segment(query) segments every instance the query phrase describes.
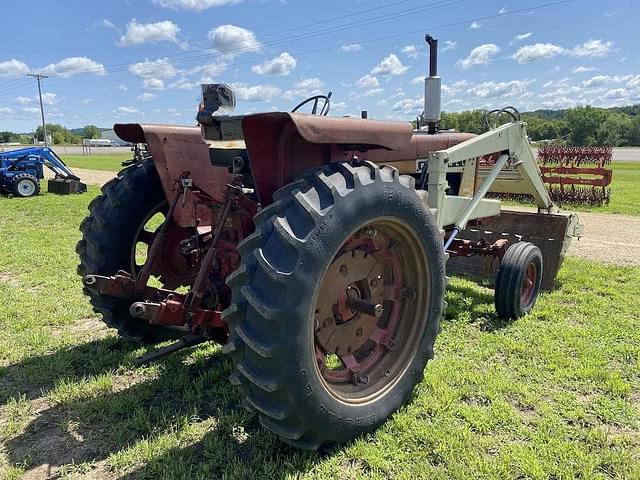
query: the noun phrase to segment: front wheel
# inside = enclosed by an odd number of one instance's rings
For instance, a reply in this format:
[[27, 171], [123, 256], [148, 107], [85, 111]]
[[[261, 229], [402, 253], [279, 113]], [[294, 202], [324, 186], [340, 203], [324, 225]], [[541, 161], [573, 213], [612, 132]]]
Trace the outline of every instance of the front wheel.
[[522, 317], [532, 309], [536, 302], [541, 286], [543, 271], [543, 258], [540, 249], [535, 245], [529, 242], [517, 242], [508, 248], [501, 262], [496, 276], [495, 293], [495, 304], [498, 317], [505, 319], [516, 319]]
[[30, 174], [19, 174], [14, 177], [12, 184], [12, 193], [17, 196], [24, 198], [31, 197], [37, 195], [40, 191], [40, 184], [38, 178]]
[[293, 445], [309, 449], [344, 442], [379, 426], [408, 399], [432, 356], [444, 303], [445, 275], [441, 237], [430, 214], [422, 205], [414, 189], [413, 178], [399, 176], [397, 170], [368, 163], [355, 165], [333, 164], [277, 191], [273, 203], [255, 216], [256, 231], [241, 243], [242, 266], [227, 280], [233, 291], [233, 304], [223, 313], [230, 326], [230, 341], [224, 349], [231, 354], [236, 368], [230, 380], [241, 387], [249, 406], [258, 412], [262, 425]]

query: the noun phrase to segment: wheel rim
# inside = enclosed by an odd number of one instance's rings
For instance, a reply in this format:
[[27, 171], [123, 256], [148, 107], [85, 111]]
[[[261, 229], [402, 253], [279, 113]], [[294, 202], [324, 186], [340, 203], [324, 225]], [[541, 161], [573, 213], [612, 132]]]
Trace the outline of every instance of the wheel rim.
[[[181, 286], [190, 285], [197, 274], [197, 270], [188, 265], [181, 253], [180, 241], [195, 235], [196, 229], [183, 228], [171, 221], [166, 234], [165, 241], [159, 254], [156, 259], [152, 274], [157, 276], [164, 289], [175, 289]], [[166, 200], [155, 206], [142, 221], [136, 231], [131, 249], [131, 272], [137, 274], [145, 263], [152, 244], [158, 234], [159, 229], [166, 217], [168, 206]]]
[[398, 381], [411, 363], [421, 342], [427, 323], [430, 296], [428, 286], [431, 282], [426, 255], [414, 231], [398, 220], [380, 219], [368, 223], [349, 236], [337, 253], [320, 281], [313, 313], [314, 343], [317, 368], [325, 388], [336, 398], [346, 403], [364, 403], [380, 397]]
[[538, 270], [537, 266], [533, 261], [527, 267], [523, 280], [522, 284], [521, 295], [521, 301], [523, 308], [527, 308], [532, 303], [535, 296], [536, 287], [538, 274]]
[[33, 181], [28, 179], [24, 179], [19, 181], [17, 185], [17, 189], [20, 194], [24, 196], [31, 196], [35, 193], [36, 187]]

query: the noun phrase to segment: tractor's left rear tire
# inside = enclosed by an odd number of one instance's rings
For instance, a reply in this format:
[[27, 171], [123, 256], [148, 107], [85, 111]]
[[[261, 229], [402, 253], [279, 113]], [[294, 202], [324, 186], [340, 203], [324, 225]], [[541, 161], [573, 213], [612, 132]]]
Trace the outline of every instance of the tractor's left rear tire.
[[247, 407], [258, 412], [261, 424], [292, 446], [312, 450], [345, 442], [375, 429], [408, 400], [416, 384], [422, 379], [425, 365], [432, 356], [444, 303], [445, 267], [441, 236], [429, 211], [424, 208], [414, 189], [414, 179], [399, 175], [396, 169], [367, 163], [331, 164], [275, 192], [274, 202], [255, 216], [256, 231], [240, 243], [241, 266], [226, 282], [232, 289], [232, 303], [222, 316], [229, 323], [230, 340], [223, 350], [231, 355], [236, 369], [229, 379], [242, 390]]
[[40, 190], [40, 184], [38, 178], [30, 174], [19, 174], [14, 177], [11, 186], [11, 192], [15, 195], [24, 198], [32, 197], [39, 194]]
[[[142, 162], [129, 166], [118, 173], [116, 177], [103, 186], [101, 195], [93, 199], [89, 206], [89, 216], [85, 218], [80, 227], [83, 236], [75, 247], [80, 259], [77, 271], [80, 276], [91, 274], [110, 276], [121, 270], [132, 273], [137, 239], [149, 218], [162, 209], [167, 202], [152, 159], [147, 159]], [[132, 317], [128, 311], [132, 301], [101, 295], [85, 288], [84, 293], [88, 295], [95, 312], [102, 314], [103, 320], [107, 325], [118, 330], [119, 335], [131, 341], [151, 343], [178, 338], [184, 334], [165, 327], [149, 324], [145, 321]]]

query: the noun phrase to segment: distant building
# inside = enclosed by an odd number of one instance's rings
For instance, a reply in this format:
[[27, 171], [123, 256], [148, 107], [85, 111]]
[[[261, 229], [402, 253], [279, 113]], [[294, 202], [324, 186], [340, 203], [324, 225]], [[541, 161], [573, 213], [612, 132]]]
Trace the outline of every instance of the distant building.
[[105, 130], [101, 132], [101, 139], [108, 140], [112, 141], [115, 144], [119, 146], [127, 146], [131, 143], [124, 141], [118, 137], [113, 129], [110, 130]]

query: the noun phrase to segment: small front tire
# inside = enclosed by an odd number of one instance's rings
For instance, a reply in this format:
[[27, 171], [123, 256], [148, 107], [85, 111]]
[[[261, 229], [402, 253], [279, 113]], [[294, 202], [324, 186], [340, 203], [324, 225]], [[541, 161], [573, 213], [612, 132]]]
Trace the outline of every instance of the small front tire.
[[496, 276], [495, 293], [494, 297], [496, 310], [500, 318], [513, 320], [522, 317], [532, 309], [536, 302], [541, 286], [543, 271], [543, 258], [540, 249], [535, 245], [529, 242], [519, 242], [508, 247], [501, 263]]

